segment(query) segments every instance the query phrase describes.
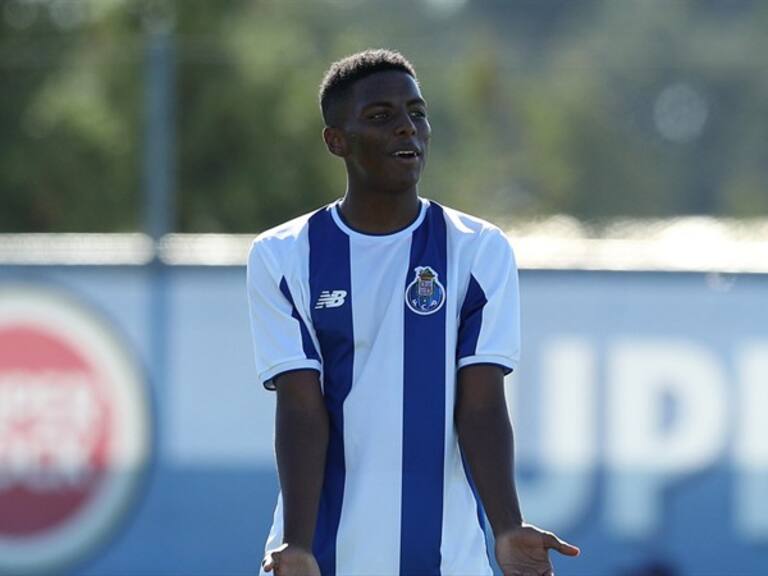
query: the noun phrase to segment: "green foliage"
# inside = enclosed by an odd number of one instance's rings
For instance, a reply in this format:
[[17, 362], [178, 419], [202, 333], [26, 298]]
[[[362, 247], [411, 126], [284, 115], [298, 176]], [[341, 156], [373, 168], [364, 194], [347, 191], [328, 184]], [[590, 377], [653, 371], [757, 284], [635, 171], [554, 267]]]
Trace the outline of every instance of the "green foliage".
[[344, 194], [344, 167], [324, 149], [315, 90], [331, 60], [367, 46], [386, 46], [402, 50], [416, 65], [429, 106], [434, 140], [421, 193], [483, 216], [524, 218], [564, 212], [586, 220], [697, 213], [746, 217], [767, 214], [768, 136], [762, 121], [768, 114], [768, 83], [764, 71], [764, 54], [768, 52], [768, 5], [758, 0], [689, 0], [471, 1], [453, 11], [435, 8], [438, 0], [221, 0], [66, 0], [1, 0], [0, 17], [0, 231], [112, 231], [140, 229], [142, 221], [146, 37], [153, 24], [172, 23], [176, 58], [176, 230], [194, 232], [255, 232], [319, 206]]

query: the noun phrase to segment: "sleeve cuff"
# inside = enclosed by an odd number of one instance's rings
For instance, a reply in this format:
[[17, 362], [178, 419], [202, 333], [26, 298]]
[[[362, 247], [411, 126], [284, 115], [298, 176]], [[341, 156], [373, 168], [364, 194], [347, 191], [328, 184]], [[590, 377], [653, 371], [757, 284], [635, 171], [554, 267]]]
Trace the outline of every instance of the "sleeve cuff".
[[508, 356], [500, 355], [473, 355], [462, 358], [460, 358], [457, 364], [457, 371], [469, 365], [484, 364], [491, 364], [500, 366], [504, 370], [504, 374], [506, 375], [517, 369], [517, 360]]
[[301, 358], [280, 363], [273, 366], [264, 371], [259, 374], [259, 380], [267, 390], [275, 390], [274, 378], [284, 373], [292, 371], [308, 369], [309, 370], [315, 370], [322, 375], [322, 367], [319, 361], [313, 359]]

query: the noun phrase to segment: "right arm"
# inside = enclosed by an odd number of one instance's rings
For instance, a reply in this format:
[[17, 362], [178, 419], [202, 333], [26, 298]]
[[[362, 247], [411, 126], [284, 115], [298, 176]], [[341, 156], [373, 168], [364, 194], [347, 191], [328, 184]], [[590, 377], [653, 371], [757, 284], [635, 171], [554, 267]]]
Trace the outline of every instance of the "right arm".
[[248, 297], [256, 366], [259, 380], [266, 388], [276, 390], [277, 398], [275, 442], [278, 470], [283, 502], [283, 542], [278, 548], [267, 550], [262, 564], [264, 571], [273, 572], [276, 576], [319, 575], [319, 568], [312, 554], [312, 545], [323, 479], [328, 438], [328, 419], [320, 384], [321, 359], [312, 339], [312, 328], [297, 305], [301, 290], [295, 285], [292, 289], [279, 264], [280, 256], [273, 253], [265, 242], [256, 241], [249, 255], [247, 274]]
[[328, 437], [328, 413], [324, 403], [317, 371], [311, 370], [298, 370], [278, 376], [275, 383], [277, 394], [276, 429], [276, 450], [278, 471], [283, 501], [283, 516], [284, 532], [283, 545], [275, 551], [268, 551], [263, 568], [267, 571], [274, 569], [278, 576], [320, 574], [318, 566], [312, 554], [312, 545], [323, 481]]

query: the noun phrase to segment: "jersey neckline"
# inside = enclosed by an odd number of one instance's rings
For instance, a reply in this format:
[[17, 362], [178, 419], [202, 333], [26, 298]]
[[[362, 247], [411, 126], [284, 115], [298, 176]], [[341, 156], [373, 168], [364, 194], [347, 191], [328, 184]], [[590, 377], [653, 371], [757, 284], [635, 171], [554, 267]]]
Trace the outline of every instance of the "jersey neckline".
[[361, 232], [350, 227], [341, 216], [338, 210], [341, 200], [340, 198], [329, 206], [332, 218], [337, 227], [350, 237], [369, 241], [386, 240], [396, 239], [411, 234], [424, 220], [429, 204], [429, 200], [419, 197], [420, 211], [416, 218], [409, 224], [405, 227], [393, 232], [382, 234], [376, 234]]

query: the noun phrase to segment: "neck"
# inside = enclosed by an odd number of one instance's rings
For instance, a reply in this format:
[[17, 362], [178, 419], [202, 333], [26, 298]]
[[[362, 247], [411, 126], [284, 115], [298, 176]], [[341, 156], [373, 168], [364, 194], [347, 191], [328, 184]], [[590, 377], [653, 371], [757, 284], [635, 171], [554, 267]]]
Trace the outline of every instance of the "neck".
[[376, 193], [361, 193], [353, 192], [348, 188], [339, 207], [341, 214], [351, 227], [364, 233], [377, 234], [387, 234], [404, 228], [417, 218], [420, 209], [417, 188], [413, 188], [407, 192], [398, 194]]

